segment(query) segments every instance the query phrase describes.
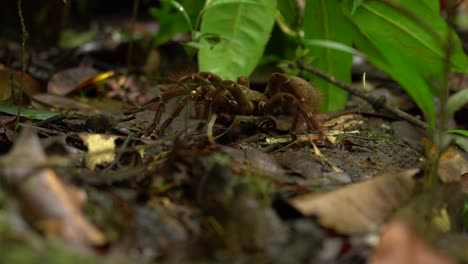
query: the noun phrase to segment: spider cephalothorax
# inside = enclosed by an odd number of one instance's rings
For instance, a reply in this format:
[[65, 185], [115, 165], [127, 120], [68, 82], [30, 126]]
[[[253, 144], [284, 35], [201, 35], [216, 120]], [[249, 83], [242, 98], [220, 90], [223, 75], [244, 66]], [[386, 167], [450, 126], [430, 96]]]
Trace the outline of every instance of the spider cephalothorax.
[[[317, 114], [319, 109], [320, 97], [319, 91], [307, 81], [298, 77], [285, 75], [280, 73], [274, 73], [270, 79], [264, 93], [257, 92], [249, 88], [249, 80], [245, 77], [239, 77], [236, 82], [228, 80], [223, 80], [215, 74], [207, 72], [199, 72], [199, 73], [188, 75], [181, 78], [167, 91], [162, 93], [161, 96], [153, 100], [159, 102], [154, 123], [158, 125], [163, 108], [163, 103], [175, 97], [182, 96], [177, 106], [166, 120], [157, 128], [160, 135], [174, 119], [178, 116], [188, 101], [195, 101], [197, 119], [198, 118], [207, 120], [213, 113], [225, 113], [239, 115], [259, 115], [290, 114], [294, 116], [292, 127], [293, 132], [296, 129], [298, 120], [303, 120], [310, 131], [320, 131], [320, 125], [317, 119]], [[156, 128], [152, 126], [151, 130]]]

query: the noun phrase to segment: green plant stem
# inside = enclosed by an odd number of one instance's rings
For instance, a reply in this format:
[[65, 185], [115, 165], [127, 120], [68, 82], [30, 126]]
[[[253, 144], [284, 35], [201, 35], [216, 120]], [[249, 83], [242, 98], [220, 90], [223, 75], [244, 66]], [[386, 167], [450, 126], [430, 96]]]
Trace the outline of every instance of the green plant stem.
[[20, 21], [22, 32], [22, 42], [21, 57], [22, 73], [20, 79], [20, 86], [19, 97], [18, 108], [16, 116], [16, 122], [15, 129], [16, 131], [19, 127], [19, 123], [21, 111], [22, 103], [23, 103], [24, 81], [24, 77], [26, 70], [26, 55], [25, 57], [26, 42], [28, 38], [28, 33], [26, 29], [26, 28], [22, 11], [22, 0], [18, 0], [17, 3], [18, 14]]
[[[448, 34], [445, 44], [445, 58], [443, 68], [443, 73], [441, 82], [438, 86], [440, 90], [440, 105], [438, 109], [438, 120], [436, 120], [434, 131], [430, 131], [430, 137], [432, 140], [433, 146], [426, 146], [426, 154], [427, 160], [426, 175], [424, 183], [425, 190], [430, 190], [436, 182], [440, 158], [443, 151], [444, 143], [444, 133], [447, 129], [447, 122], [449, 117], [446, 110], [449, 97], [449, 76], [451, 65], [451, 58], [454, 51], [453, 46], [454, 42], [452, 34]], [[454, 22], [456, 7], [447, 9], [447, 27], [452, 28], [454, 27]]]

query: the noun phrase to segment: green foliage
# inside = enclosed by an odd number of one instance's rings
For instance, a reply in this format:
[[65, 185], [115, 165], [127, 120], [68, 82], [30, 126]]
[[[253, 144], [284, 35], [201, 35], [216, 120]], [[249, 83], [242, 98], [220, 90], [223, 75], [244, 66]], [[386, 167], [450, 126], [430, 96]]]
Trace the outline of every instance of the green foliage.
[[161, 9], [155, 8], [151, 8], [149, 11], [151, 16], [158, 20], [160, 24], [160, 29], [154, 40], [155, 45], [160, 45], [170, 40], [174, 36], [179, 33], [183, 33], [189, 31], [190, 29], [188, 25], [184, 19], [181, 13], [174, 13], [170, 11], [173, 7], [169, 4], [163, 1]]
[[235, 1], [223, 0], [214, 0], [205, 8], [200, 29], [200, 33], [211, 33], [217, 35], [222, 35], [224, 39], [215, 45], [211, 45], [205, 37], [200, 40], [200, 49], [198, 54], [198, 58], [200, 71], [209, 71], [217, 74], [223, 78], [233, 80], [242, 75], [248, 76], [256, 67], [262, 55], [272, 29], [274, 21], [274, 15], [276, 4], [276, 0], [259, 0], [255, 1], [239, 0]]
[[300, 19], [302, 16], [300, 10], [297, 6], [297, 0], [281, 0], [283, 1], [278, 1], [277, 6], [278, 11], [281, 15], [281, 19], [277, 21], [279, 26], [280, 26], [284, 33], [294, 36], [296, 36], [298, 31], [300, 30], [302, 26], [300, 23]]
[[97, 35], [97, 31], [96, 30], [92, 30], [83, 32], [78, 32], [74, 30], [68, 29], [69, 30], [64, 30], [60, 35], [59, 45], [61, 48], [70, 49], [76, 48], [81, 46], [88, 42], [89, 42], [95, 39]]
[[[441, 87], [446, 87], [445, 69], [447, 44], [451, 44], [450, 67], [452, 71], [466, 72], [468, 68], [468, 61], [457, 36], [440, 15], [439, 1], [401, 0], [390, 1], [342, 0], [321, 0], [307, 1], [302, 26], [299, 22], [302, 15], [294, 0], [280, 1], [277, 6], [276, 0], [210, 0], [203, 6], [204, 1], [180, 1], [168, 0], [162, 2], [178, 9], [182, 13], [177, 19], [185, 26], [183, 30], [192, 30], [192, 40], [187, 46], [198, 51], [199, 65], [200, 71], [211, 71], [227, 79], [235, 79], [241, 75], [249, 75], [259, 63], [273, 26], [276, 15], [279, 27], [284, 34], [280, 36], [277, 29], [269, 45], [273, 50], [291, 49], [291, 45], [295, 45], [297, 56], [343, 81], [350, 82], [352, 55], [359, 52], [350, 47], [354, 45], [371, 62], [392, 76], [412, 97], [424, 113], [432, 131], [435, 126], [436, 113], [432, 97], [439, 96]], [[346, 92], [309, 74], [315, 84], [322, 89], [324, 100], [321, 111], [340, 109], [344, 107], [347, 97]], [[446, 110], [450, 116], [466, 102], [467, 92], [460, 92], [449, 98]], [[290, 56], [291, 52], [285, 51], [271, 54], [262, 61], [278, 61], [283, 56]], [[176, 18], [167, 14], [168, 10], [164, 9], [154, 16], [162, 19], [161, 26]], [[165, 40], [171, 35], [160, 32]], [[301, 30], [305, 34], [301, 38]]]
[[362, 3], [351, 18], [351, 19], [360, 29], [363, 34], [378, 48], [382, 51], [388, 51], [389, 48], [397, 50], [402, 58], [423, 76], [427, 78], [439, 77], [444, 74], [443, 67], [445, 60], [445, 51], [447, 43], [447, 35], [451, 33], [453, 42], [453, 52], [451, 60], [452, 68], [457, 71], [466, 71], [468, 64], [466, 57], [463, 52], [460, 43], [453, 30], [448, 30], [447, 24], [439, 14], [439, 10], [434, 10], [425, 3], [430, 1], [404, 0], [406, 1], [393, 1], [394, 5], [390, 5], [384, 2], [378, 1], [367, 1]]
[[[436, 87], [443, 85], [445, 72], [444, 67], [448, 34], [451, 34], [452, 46], [451, 69], [457, 71], [466, 71], [468, 67], [468, 62], [458, 39], [453, 30], [448, 30], [447, 24], [439, 14], [437, 5], [431, 3], [437, 1], [425, 1], [412, 0], [408, 1], [393, 1], [391, 5], [385, 1], [363, 1], [353, 14], [351, 9], [344, 8], [351, 22], [357, 26], [357, 30], [353, 32], [356, 45], [365, 53], [370, 45], [378, 53], [368, 54], [368, 59], [389, 74], [402, 85], [424, 112], [431, 127], [434, 127], [435, 113], [432, 97], [440, 92]], [[353, 6], [354, 2], [350, 0], [344, 3], [345, 7]]]
[[363, 0], [354, 0], [352, 6], [351, 13], [354, 14], [354, 13], [359, 6], [361, 5]]
[[[317, 0], [315, 1], [307, 1], [304, 13], [304, 33], [306, 46], [309, 40], [324, 40], [337, 42], [349, 47], [352, 45], [352, 37], [350, 28], [350, 24], [346, 19], [337, 0]], [[351, 82], [351, 77], [352, 55], [330, 47], [316, 46], [308, 46], [310, 50], [310, 56], [314, 57], [313, 64], [317, 67], [345, 82]], [[343, 109], [347, 101], [347, 92], [344, 90], [324, 80], [312, 75], [307, 75], [322, 91], [323, 102], [321, 106], [322, 110], [332, 110]]]
[[468, 132], [467, 130], [455, 129], [450, 129], [452, 130], [447, 130], [444, 134], [445, 147], [449, 145], [450, 144], [454, 144], [458, 146], [466, 152], [468, 152]]
[[458, 110], [462, 108], [464, 105], [468, 103], [468, 89], [464, 89], [454, 94], [450, 97], [449, 96], [448, 101], [446, 106], [446, 110], [448, 115], [451, 116]]
[[449, 130], [446, 132], [459, 134], [465, 136], [467, 136], [468, 138], [468, 131], [464, 130], [456, 129], [452, 129], [454, 130]]
[[168, 41], [177, 34], [184, 33], [194, 30], [194, 25], [197, 26], [198, 17], [203, 7], [205, 1], [201, 0], [181, 0], [177, 1], [169, 0], [162, 0], [160, 8], [150, 8], [149, 12], [152, 17], [159, 21], [160, 28], [154, 39], [155, 45], [160, 45]]
[[[22, 109], [20, 115], [26, 117], [30, 119], [39, 120], [44, 120], [50, 118], [59, 114], [59, 113], [47, 111], [46, 110], [30, 109]], [[18, 106], [14, 104], [12, 100], [3, 100], [5, 101], [0, 101], [0, 112], [9, 114], [13, 115], [17, 114], [18, 110]]]

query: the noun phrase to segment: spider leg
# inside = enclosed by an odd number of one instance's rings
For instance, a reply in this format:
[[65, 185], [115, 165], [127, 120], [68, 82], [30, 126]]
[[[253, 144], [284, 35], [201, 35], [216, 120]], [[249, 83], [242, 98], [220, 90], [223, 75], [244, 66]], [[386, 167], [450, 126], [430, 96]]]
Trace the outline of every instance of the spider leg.
[[264, 113], [271, 113], [279, 109], [283, 109], [287, 107], [293, 109], [294, 113], [294, 117], [293, 122], [291, 128], [293, 131], [297, 129], [298, 120], [300, 115], [304, 120], [309, 130], [320, 131], [320, 125], [317, 119], [316, 119], [314, 110], [303, 102], [298, 99], [293, 95], [289, 93], [284, 92], [280, 92], [273, 95], [267, 102], [262, 105]]
[[222, 91], [221, 89], [210, 87], [209, 90], [208, 90], [204, 92], [203, 101], [203, 111], [200, 116], [196, 116], [199, 118], [203, 120], [209, 120], [213, 112], [213, 108], [214, 102], [221, 93]]
[[[178, 85], [178, 90], [172, 92], [177, 96], [184, 95], [180, 100], [175, 108], [168, 118], [162, 123], [158, 130], [158, 135], [162, 135], [166, 129], [180, 113], [189, 101], [195, 101], [196, 113], [197, 118], [201, 118], [203, 120], [208, 120], [211, 116], [213, 112], [213, 106], [219, 104], [219, 98], [224, 96], [225, 89], [221, 87], [222, 79], [218, 76], [214, 74], [206, 72], [202, 72], [186, 76], [179, 80]], [[160, 113], [156, 113], [154, 124], [158, 124], [161, 117]], [[164, 102], [175, 96], [168, 94], [167, 97], [162, 100]], [[162, 111], [165, 108], [161, 107]]]
[[147, 135], [148, 135], [153, 131], [155, 130], [160, 121], [162, 114], [165, 110], [165, 104], [161, 97], [157, 97], [158, 101], [154, 101], [157, 103], [157, 106], [153, 120], [151, 124], [146, 130], [144, 134]]
[[165, 110], [165, 106], [166, 102], [173, 98], [187, 94], [187, 89], [177, 85], [175, 85], [170, 87], [168, 91], [163, 92], [160, 96], [156, 97], [151, 100], [152, 103], [157, 105], [156, 108], [155, 114], [153, 120], [151, 124], [145, 132], [145, 135], [149, 135], [152, 131], [156, 130], [157, 127], [160, 122], [161, 118], [162, 115]]
[[181, 100], [180, 100], [175, 108], [168, 118], [162, 123], [157, 132], [158, 136], [164, 135], [163, 134], [165, 130], [181, 112], [189, 101], [194, 99], [193, 98], [194, 94], [195, 93], [191, 92], [188, 94], [183, 96]]
[[315, 111], [311, 107], [307, 106], [309, 105], [299, 104], [299, 110], [309, 129], [314, 130], [321, 134], [323, 133], [322, 128], [318, 120], [317, 120]]

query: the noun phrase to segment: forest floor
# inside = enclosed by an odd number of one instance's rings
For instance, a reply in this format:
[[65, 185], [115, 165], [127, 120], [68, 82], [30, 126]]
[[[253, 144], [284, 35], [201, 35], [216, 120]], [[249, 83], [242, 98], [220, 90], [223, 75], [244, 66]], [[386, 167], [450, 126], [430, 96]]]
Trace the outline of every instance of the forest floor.
[[[466, 208], [463, 174], [468, 169], [467, 154], [453, 145], [442, 156], [439, 174], [442, 183], [429, 192], [423, 190], [422, 171], [425, 160], [425, 131], [405, 120], [400, 120], [385, 112], [374, 110], [366, 101], [351, 95], [346, 110], [319, 114], [313, 113], [321, 132], [311, 130], [296, 111], [275, 111], [261, 115], [240, 115], [216, 108], [205, 118], [196, 118], [211, 98], [194, 95], [197, 88], [179, 96], [167, 96], [175, 85], [181, 85], [181, 72], [195, 67], [191, 59], [182, 55], [181, 47], [165, 46], [158, 51], [166, 62], [157, 62], [159, 68], [169, 61], [174, 62], [157, 78], [147, 73], [122, 71], [108, 66], [122, 57], [122, 50], [128, 51], [128, 43], [121, 43], [114, 49], [72, 54], [52, 49], [42, 53], [34, 51], [23, 78], [13, 54], [21, 54], [18, 42], [1, 45], [0, 84], [0, 229], [0, 263], [184, 263], [366, 263], [448, 263], [467, 262]], [[370, 94], [383, 97], [416, 116], [422, 116], [410, 98], [387, 77], [383, 78], [369, 78], [369, 85], [377, 87]], [[251, 87], [260, 92], [265, 90], [268, 80], [259, 76]], [[291, 129], [297, 116], [299, 129]], [[173, 118], [165, 130], [160, 125]], [[24, 95], [17, 94], [22, 81]], [[273, 72], [257, 73], [253, 76], [269, 75]], [[463, 123], [463, 117], [453, 121]]]

